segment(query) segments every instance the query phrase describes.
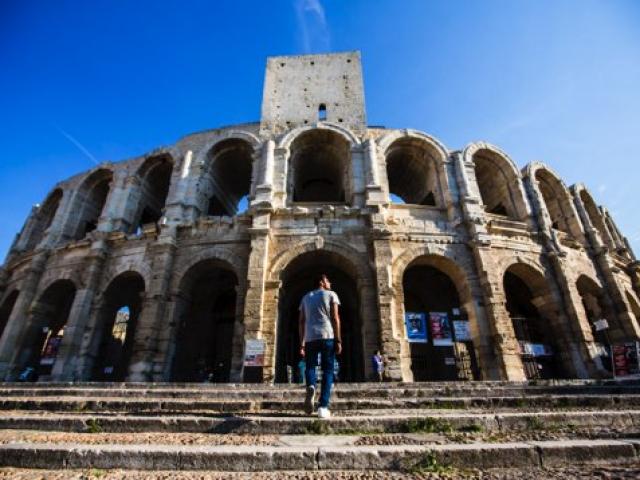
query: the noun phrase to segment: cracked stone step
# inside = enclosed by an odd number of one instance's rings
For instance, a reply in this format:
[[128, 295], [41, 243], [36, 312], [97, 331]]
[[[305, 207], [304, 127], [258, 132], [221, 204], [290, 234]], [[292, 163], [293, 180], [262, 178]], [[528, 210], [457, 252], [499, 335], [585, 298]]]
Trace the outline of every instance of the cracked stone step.
[[343, 433], [355, 432], [366, 433], [390, 433], [418, 431], [501, 432], [524, 431], [542, 431], [563, 428], [616, 428], [634, 432], [640, 430], [640, 410], [601, 410], [592, 412], [578, 411], [554, 412], [503, 412], [493, 413], [465, 412], [418, 412], [366, 415], [336, 415], [328, 420], [320, 422], [313, 416], [266, 416], [254, 415], [215, 417], [191, 415], [177, 416], [154, 416], [79, 414], [47, 414], [23, 412], [10, 412], [0, 418], [0, 428], [7, 429], [78, 432], [174, 432], [207, 433], [268, 434]]
[[402, 470], [411, 471], [432, 464], [462, 468], [518, 468], [583, 464], [607, 461], [637, 460], [640, 449], [640, 440], [562, 440], [527, 442], [458, 444], [419, 446], [412, 445], [392, 446], [228, 446], [125, 445], [41, 444], [18, 443], [0, 446], [0, 466], [22, 468], [80, 468], [158, 470], [171, 469], [231, 471], [320, 470]]

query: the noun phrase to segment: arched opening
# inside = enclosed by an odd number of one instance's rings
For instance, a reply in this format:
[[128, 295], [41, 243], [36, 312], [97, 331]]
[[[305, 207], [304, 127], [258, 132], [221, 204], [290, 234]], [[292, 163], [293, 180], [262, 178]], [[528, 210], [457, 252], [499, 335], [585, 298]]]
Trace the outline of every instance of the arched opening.
[[578, 279], [576, 284], [579, 295], [581, 296], [582, 304], [586, 317], [589, 323], [602, 365], [606, 369], [610, 371], [612, 370], [609, 332], [610, 328], [615, 328], [614, 322], [615, 317], [605, 298], [605, 291], [595, 281], [585, 275], [581, 275]]
[[62, 189], [56, 189], [48, 196], [43, 205], [39, 207], [35, 215], [33, 226], [30, 232], [28, 241], [25, 247], [27, 251], [36, 247], [44, 237], [45, 233], [52, 223], [61, 201], [63, 194]]
[[295, 139], [290, 148], [289, 175], [289, 193], [294, 202], [317, 202], [338, 203], [347, 201], [349, 189], [350, 155], [350, 147], [348, 142], [340, 135], [330, 130], [321, 129], [304, 132]]
[[506, 307], [511, 319], [520, 350], [522, 361], [527, 379], [541, 379], [562, 378], [566, 377], [560, 362], [560, 354], [558, 332], [554, 332], [555, 310], [553, 300], [545, 279], [541, 273], [524, 264], [517, 264], [511, 266], [506, 272], [503, 279], [503, 286], [506, 299]]
[[199, 263], [190, 269], [182, 280], [177, 306], [178, 316], [178, 331], [172, 377], [173, 381], [194, 382], [208, 381], [217, 383], [228, 382], [230, 378], [234, 336], [238, 316], [237, 291], [238, 279], [229, 266], [217, 260], [207, 260]]
[[332, 288], [337, 294], [341, 303], [340, 310], [343, 353], [337, 357], [337, 381], [346, 382], [364, 381], [363, 343], [360, 313], [360, 297], [358, 292], [357, 279], [353, 265], [347, 259], [336, 253], [321, 250], [304, 253], [294, 259], [281, 274], [282, 285], [279, 294], [278, 318], [276, 348], [276, 382], [302, 381], [299, 365], [301, 359], [299, 353], [299, 336], [298, 323], [300, 302], [306, 293], [318, 288], [317, 279], [320, 274], [327, 274], [332, 284]]
[[395, 203], [401, 203], [432, 206], [441, 205], [442, 201], [439, 187], [437, 166], [438, 154], [422, 140], [411, 138], [403, 138], [392, 143], [386, 153], [386, 168], [391, 199]]
[[[451, 277], [440, 268], [449, 271], [453, 269], [448, 260], [432, 256], [427, 256], [415, 259], [403, 273], [404, 306], [406, 335], [409, 342], [411, 355], [411, 367], [415, 381], [446, 381], [479, 379], [479, 372], [470, 327], [471, 303], [468, 292], [460, 292]], [[461, 293], [466, 297], [461, 301]]]
[[216, 144], [208, 154], [208, 169], [203, 182], [203, 193], [206, 200], [205, 214], [212, 216], [232, 216], [241, 212], [242, 208], [246, 208], [251, 186], [253, 158], [253, 148], [248, 142], [238, 139], [228, 139]]
[[326, 121], [327, 119], [327, 108], [325, 104], [320, 104], [318, 110], [318, 121]]
[[110, 170], [102, 169], [91, 174], [83, 183], [76, 193], [75, 204], [73, 219], [77, 222], [73, 238], [78, 240], [84, 238], [87, 234], [96, 229], [108, 196], [113, 175]]
[[19, 290], [13, 290], [4, 300], [0, 307], [0, 339], [6, 327], [9, 319], [19, 294]]
[[170, 186], [173, 167], [173, 163], [170, 156], [166, 156], [156, 157], [149, 159], [143, 164], [138, 173], [140, 180], [138, 205], [136, 219], [133, 223], [135, 229], [146, 224], [157, 223], [162, 216]]
[[100, 327], [97, 334], [101, 340], [98, 349], [99, 354], [96, 359], [93, 371], [93, 381], [124, 381], [127, 375], [134, 342], [136, 324], [141, 311], [145, 285], [143, 278], [136, 272], [125, 272], [114, 279], [109, 285], [104, 293], [100, 314]]
[[535, 179], [537, 182], [552, 223], [552, 227], [565, 233], [572, 235], [571, 222], [575, 221], [572, 212], [570, 198], [566, 190], [559, 180], [545, 170], [540, 169], [535, 172]]
[[615, 250], [615, 246], [606, 228], [603, 218], [592, 197], [585, 189], [582, 189], [579, 194], [592, 226], [597, 230], [603, 243], [612, 250]]
[[508, 166], [508, 161], [491, 150], [482, 149], [473, 155], [473, 159], [475, 166], [475, 174], [482, 201], [486, 212], [491, 214], [509, 217], [516, 220], [520, 220], [520, 215], [518, 214], [516, 192], [517, 186], [515, 182], [514, 174]]
[[48, 287], [31, 307], [32, 316], [28, 332], [25, 338], [25, 342], [19, 356], [19, 364], [31, 371], [24, 376], [34, 380], [39, 377], [50, 374], [57, 357], [64, 334], [64, 330], [76, 293], [76, 288], [70, 280], [58, 280]]

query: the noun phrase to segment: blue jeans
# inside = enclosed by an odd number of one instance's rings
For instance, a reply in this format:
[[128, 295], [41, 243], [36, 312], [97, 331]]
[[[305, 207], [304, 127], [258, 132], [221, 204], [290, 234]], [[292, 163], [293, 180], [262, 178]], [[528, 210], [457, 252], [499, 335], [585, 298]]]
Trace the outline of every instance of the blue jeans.
[[319, 355], [321, 358], [321, 368], [323, 373], [322, 378], [321, 393], [319, 403], [320, 407], [328, 407], [333, 383], [334, 375], [335, 350], [334, 339], [326, 339], [324, 340], [317, 340], [306, 343], [306, 349], [305, 354], [306, 360], [305, 377], [307, 386], [316, 386], [316, 368]]

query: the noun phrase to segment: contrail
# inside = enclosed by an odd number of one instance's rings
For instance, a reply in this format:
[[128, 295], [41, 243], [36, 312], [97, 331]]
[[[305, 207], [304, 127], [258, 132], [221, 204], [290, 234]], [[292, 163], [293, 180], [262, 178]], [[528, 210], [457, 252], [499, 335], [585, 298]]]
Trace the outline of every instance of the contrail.
[[83, 153], [91, 160], [94, 164], [99, 165], [99, 163], [95, 157], [77, 140], [71, 135], [55, 124], [54, 126], [59, 132], [79, 149]]

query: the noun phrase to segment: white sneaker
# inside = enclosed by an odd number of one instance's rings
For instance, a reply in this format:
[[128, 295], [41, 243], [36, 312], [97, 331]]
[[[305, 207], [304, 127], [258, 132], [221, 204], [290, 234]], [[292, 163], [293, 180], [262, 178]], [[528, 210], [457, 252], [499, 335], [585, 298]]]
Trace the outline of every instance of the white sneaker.
[[329, 419], [331, 416], [331, 414], [328, 408], [326, 407], [319, 407], [318, 410], [318, 418], [323, 419]]

